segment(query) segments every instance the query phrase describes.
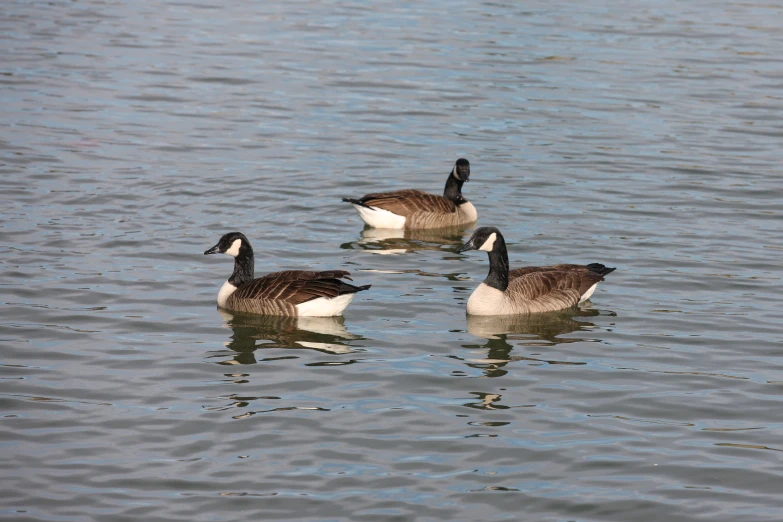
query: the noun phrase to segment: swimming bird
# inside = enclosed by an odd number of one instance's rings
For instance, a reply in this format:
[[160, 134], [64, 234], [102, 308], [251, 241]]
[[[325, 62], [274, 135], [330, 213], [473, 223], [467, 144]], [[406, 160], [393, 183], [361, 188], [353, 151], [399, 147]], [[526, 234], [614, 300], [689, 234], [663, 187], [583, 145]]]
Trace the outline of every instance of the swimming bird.
[[597, 263], [585, 265], [563, 264], [539, 267], [527, 267], [510, 270], [506, 245], [501, 233], [496, 227], [482, 227], [475, 230], [472, 236], [458, 251], [481, 250], [489, 253], [490, 269], [487, 277], [470, 296], [467, 305], [467, 313], [471, 315], [499, 315], [522, 314], [553, 311], [571, 307], [588, 299], [594, 292], [598, 283], [604, 280], [604, 276], [616, 270]]
[[399, 229], [416, 229], [439, 228], [471, 223], [477, 220], [477, 210], [461, 193], [462, 185], [470, 179], [470, 165], [467, 159], [460, 158], [456, 162], [447, 179], [443, 196], [427, 193], [419, 190], [407, 189], [389, 192], [368, 194], [359, 199], [343, 198], [343, 201], [352, 203], [366, 224], [376, 228]]
[[292, 270], [271, 273], [259, 278], [254, 278], [254, 257], [253, 250], [246, 236], [239, 232], [231, 232], [222, 236], [216, 245], [203, 253], [208, 254], [222, 253], [234, 257], [234, 270], [230, 278], [224, 283], [217, 296], [218, 307], [232, 311], [268, 315], [299, 316], [336, 316], [341, 314], [357, 292], [369, 289], [371, 285], [357, 286], [342, 281], [342, 279], [351, 280], [349, 272], [341, 270], [319, 271]]

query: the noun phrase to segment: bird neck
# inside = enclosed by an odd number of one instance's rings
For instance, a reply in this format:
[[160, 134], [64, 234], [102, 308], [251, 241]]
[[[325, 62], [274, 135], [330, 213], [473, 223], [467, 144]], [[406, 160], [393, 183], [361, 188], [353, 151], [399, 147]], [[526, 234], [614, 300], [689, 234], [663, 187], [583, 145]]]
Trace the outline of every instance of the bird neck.
[[486, 284], [501, 291], [506, 291], [509, 281], [509, 263], [507, 249], [503, 237], [498, 235], [493, 246], [493, 250], [488, 253], [490, 268], [488, 275], [484, 282]]
[[450, 200], [458, 205], [468, 201], [462, 196], [461, 189], [464, 181], [457, 179], [452, 172], [448, 178], [444, 190], [443, 197]]
[[254, 279], [254, 258], [253, 251], [249, 247], [243, 246], [240, 250], [239, 254], [235, 257], [234, 270], [228, 281], [236, 287], [238, 287], [251, 281]]

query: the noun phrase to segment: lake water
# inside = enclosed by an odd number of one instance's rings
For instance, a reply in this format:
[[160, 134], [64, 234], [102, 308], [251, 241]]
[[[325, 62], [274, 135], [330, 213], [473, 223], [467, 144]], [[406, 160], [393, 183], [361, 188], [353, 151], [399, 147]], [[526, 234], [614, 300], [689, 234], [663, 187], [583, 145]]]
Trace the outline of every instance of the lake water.
[[[16, 1], [0, 6], [0, 144], [1, 196], [0, 518], [21, 521], [325, 520], [770, 521], [783, 519], [783, 336], [781, 332], [781, 172], [783, 168], [783, 9], [778, 2], [526, 2], [225, 2]], [[583, 310], [500, 320], [465, 319], [465, 301], [489, 268], [484, 253], [455, 254], [473, 228], [393, 235], [364, 230], [357, 213], [339, 198], [404, 187], [440, 192], [454, 160], [468, 157], [473, 173], [463, 192], [479, 210], [479, 224], [499, 226], [507, 238], [512, 266], [565, 262], [598, 262], [617, 267]], [[230, 258], [202, 254], [232, 229], [247, 233], [256, 252], [256, 274], [294, 268], [351, 270], [356, 284], [371, 284], [339, 319], [280, 320], [226, 315], [215, 308], [216, 292], [232, 270]]]

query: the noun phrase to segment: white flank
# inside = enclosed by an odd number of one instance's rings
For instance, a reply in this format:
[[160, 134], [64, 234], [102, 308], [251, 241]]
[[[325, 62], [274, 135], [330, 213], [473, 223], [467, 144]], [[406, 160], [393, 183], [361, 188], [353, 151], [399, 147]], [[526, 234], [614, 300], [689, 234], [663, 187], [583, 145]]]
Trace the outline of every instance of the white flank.
[[228, 281], [226, 281], [221, 288], [218, 294], [217, 299], [217, 304], [221, 307], [225, 307], [226, 302], [229, 296], [233, 294], [237, 287], [233, 285]]
[[457, 207], [457, 211], [461, 216], [461, 223], [468, 223], [476, 221], [478, 216], [477, 211], [472, 203], [466, 202]]
[[298, 317], [327, 317], [340, 315], [352, 300], [355, 294], [351, 293], [341, 295], [334, 298], [328, 298], [322, 297], [314, 299], [298, 305], [296, 305], [297, 313]]
[[228, 250], [226, 250], [225, 254], [235, 257], [239, 254], [239, 251], [242, 241], [241, 239], [236, 239]]
[[376, 228], [397, 229], [404, 228], [406, 220], [405, 216], [400, 216], [389, 211], [374, 207], [369, 208], [359, 205], [353, 204], [360, 216], [366, 224]]
[[473, 315], [503, 315], [513, 313], [511, 309], [505, 309], [506, 298], [503, 292], [482, 282], [471, 295], [467, 304], [467, 313]]
[[579, 301], [579, 303], [581, 303], [587, 300], [592, 296], [596, 289], [598, 283], [596, 283], [590, 287], [581, 297]]
[[493, 251], [492, 250], [497, 237], [497, 234], [493, 232], [487, 239], [479, 248], [479, 250], [489, 252]]

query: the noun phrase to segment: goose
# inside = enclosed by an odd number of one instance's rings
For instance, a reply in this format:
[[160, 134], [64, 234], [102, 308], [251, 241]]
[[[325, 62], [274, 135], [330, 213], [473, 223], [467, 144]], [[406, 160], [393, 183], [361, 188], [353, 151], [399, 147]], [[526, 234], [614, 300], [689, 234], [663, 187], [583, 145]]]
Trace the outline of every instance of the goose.
[[477, 210], [461, 193], [463, 183], [469, 181], [470, 167], [469, 161], [461, 157], [456, 162], [447, 179], [443, 196], [427, 193], [419, 190], [407, 189], [389, 192], [368, 194], [359, 199], [343, 198], [343, 201], [351, 203], [367, 225], [377, 228], [396, 229], [417, 229], [440, 228], [470, 223], [477, 221]]
[[500, 315], [523, 314], [554, 311], [571, 307], [587, 300], [594, 292], [598, 283], [604, 280], [604, 276], [616, 270], [597, 263], [585, 265], [563, 264], [539, 267], [525, 267], [509, 271], [508, 255], [504, 237], [496, 227], [480, 227], [474, 231], [471, 237], [458, 251], [481, 250], [489, 253], [490, 269], [487, 277], [470, 296], [467, 305], [467, 315]]
[[275, 315], [305, 317], [323, 317], [340, 315], [357, 292], [369, 289], [371, 285], [357, 286], [342, 281], [342, 279], [351, 280], [349, 272], [341, 270], [319, 271], [291, 270], [271, 273], [259, 278], [254, 278], [254, 256], [252, 247], [246, 236], [239, 232], [230, 232], [222, 236], [216, 245], [204, 252], [204, 255], [222, 253], [234, 257], [234, 270], [230, 278], [224, 283], [217, 296], [217, 306], [230, 311], [267, 315]]

